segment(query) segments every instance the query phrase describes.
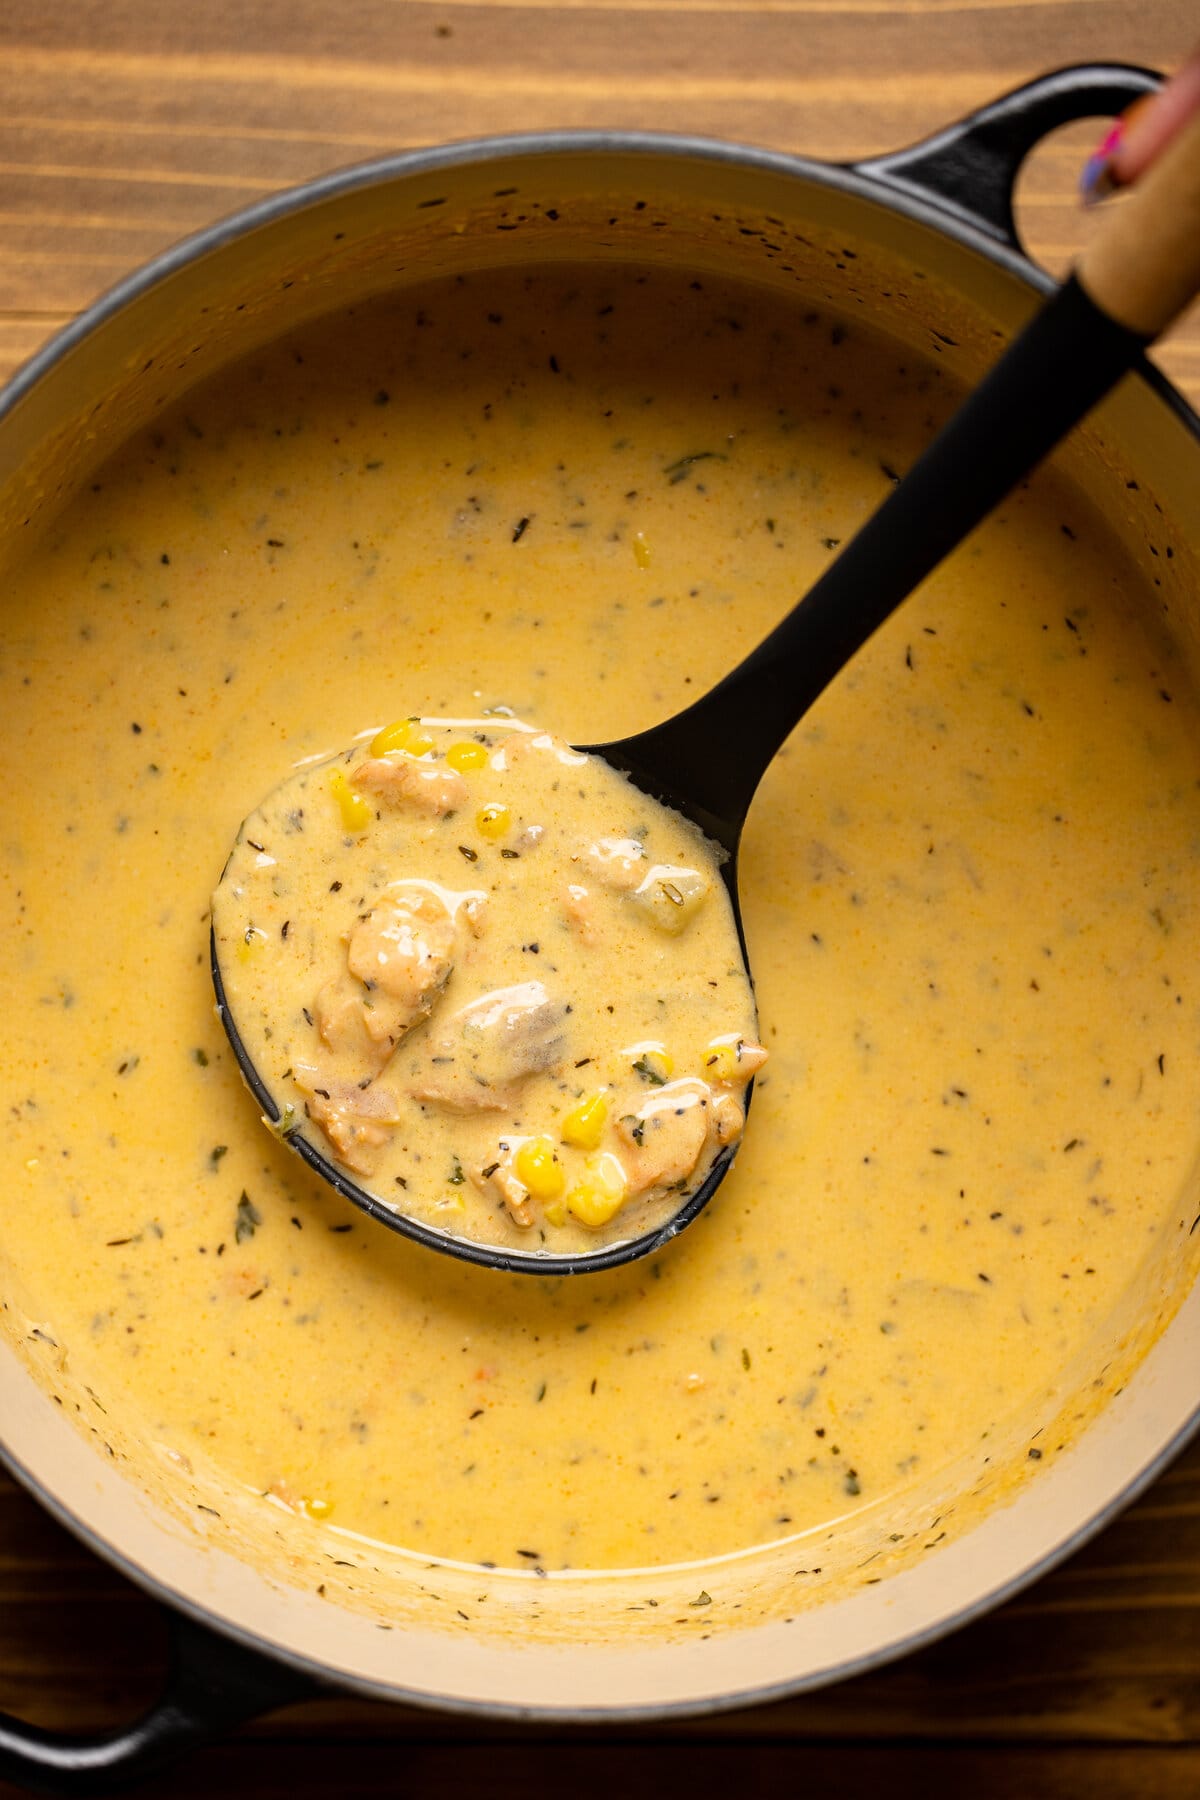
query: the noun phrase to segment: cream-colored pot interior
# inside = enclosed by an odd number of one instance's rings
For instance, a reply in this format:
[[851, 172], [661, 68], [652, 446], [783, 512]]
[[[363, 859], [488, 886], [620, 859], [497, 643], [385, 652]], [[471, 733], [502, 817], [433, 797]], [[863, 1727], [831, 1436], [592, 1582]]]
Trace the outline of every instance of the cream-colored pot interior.
[[[137, 1579], [242, 1639], [364, 1690], [439, 1704], [565, 1717], [695, 1710], [795, 1690], [874, 1663], [971, 1616], [1079, 1542], [1144, 1483], [1193, 1428], [1200, 1399], [1200, 1235], [1193, 1182], [1083, 1366], [1048, 1372], [1044, 1393], [989, 1460], [941, 1472], [896, 1505], [865, 1509], [839, 1532], [730, 1560], [717, 1597], [699, 1591], [694, 1570], [598, 1577], [488, 1574], [489, 1609], [476, 1607], [481, 1573], [347, 1549], [316, 1593], [310, 1567], [331, 1558], [314, 1546], [302, 1580], [266, 1546], [261, 1561], [228, 1520], [192, 1507], [145, 1474], [129, 1431], [59, 1382], [15, 1271], [5, 1273], [0, 1430], [10, 1463], [57, 1514]], [[0, 420], [0, 520], [9, 546], [37, 530], [103, 456], [196, 380], [302, 321], [395, 286], [461, 270], [588, 259], [650, 263], [734, 276], [851, 316], [928, 356], [932, 337], [959, 379], [974, 379], [1035, 301], [1017, 260], [961, 227], [957, 239], [858, 180], [806, 175], [780, 159], [711, 148], [547, 144], [439, 154], [311, 191], [303, 202], [275, 204], [120, 293], [62, 339]], [[1195, 666], [1198, 442], [1184, 411], [1150, 382], [1128, 380], [1062, 460], [1140, 557], [1154, 521], [1167, 519], [1177, 551], [1165, 575], [1172, 628]], [[1026, 1445], [1037, 1435], [1063, 1452], [1030, 1465]]]

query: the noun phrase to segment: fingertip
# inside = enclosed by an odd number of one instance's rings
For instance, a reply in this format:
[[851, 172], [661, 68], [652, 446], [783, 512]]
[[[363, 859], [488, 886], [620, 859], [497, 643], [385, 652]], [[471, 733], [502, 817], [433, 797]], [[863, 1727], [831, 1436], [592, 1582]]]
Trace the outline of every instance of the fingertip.
[[1125, 121], [1123, 116], [1111, 125], [1100, 143], [1087, 160], [1080, 177], [1079, 190], [1083, 202], [1087, 207], [1099, 204], [1121, 184], [1116, 169], [1114, 160], [1124, 134]]

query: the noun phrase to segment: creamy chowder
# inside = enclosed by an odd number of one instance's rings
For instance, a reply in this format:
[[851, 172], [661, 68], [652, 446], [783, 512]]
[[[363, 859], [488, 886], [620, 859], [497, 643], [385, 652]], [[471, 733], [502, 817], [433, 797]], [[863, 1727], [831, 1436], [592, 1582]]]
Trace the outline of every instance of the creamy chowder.
[[[735, 1167], [696, 1224], [648, 1263], [551, 1282], [465, 1266], [379, 1228], [336, 1196], [258, 1123], [212, 1005], [208, 906], [234, 831], [284, 769], [332, 757], [397, 716], [535, 719], [568, 743], [603, 742], [651, 725], [705, 690], [781, 617], [912, 460], [954, 400], [935, 365], [810, 308], [697, 278], [615, 267], [490, 274], [388, 298], [273, 345], [182, 401], [98, 472], [5, 585], [0, 681], [5, 1006], [0, 1041], [7, 1118], [3, 1248], [11, 1317], [114, 1418], [132, 1421], [166, 1478], [240, 1491], [249, 1510], [338, 1546], [367, 1539], [437, 1558], [558, 1572], [699, 1561], [842, 1526], [969, 1454], [981, 1463], [1061, 1369], [1101, 1380], [1113, 1314], [1178, 1204], [1194, 1158], [1200, 1052], [1197, 701], [1139, 571], [1076, 492], [1044, 477], [1013, 498], [877, 635], [801, 723], [758, 791], [741, 852], [744, 923], [767, 1062]], [[1044, 1438], [1015, 1452], [1035, 1480], [1061, 1440]], [[478, 865], [460, 858], [450, 889], [470, 891]]]

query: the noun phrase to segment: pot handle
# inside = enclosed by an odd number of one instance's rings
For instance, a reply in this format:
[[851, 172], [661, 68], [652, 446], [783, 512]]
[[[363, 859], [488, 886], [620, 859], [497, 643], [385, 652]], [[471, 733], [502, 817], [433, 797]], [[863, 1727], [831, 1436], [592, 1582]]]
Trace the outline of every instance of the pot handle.
[[1047, 74], [1017, 88], [930, 137], [901, 150], [849, 165], [857, 172], [901, 194], [929, 201], [996, 241], [1025, 255], [1013, 215], [1012, 198], [1018, 172], [1027, 155], [1046, 134], [1063, 125], [1094, 116], [1112, 116], [1161, 86], [1163, 78], [1148, 69], [1126, 64], [1090, 64], [1067, 67]]
[[88, 1738], [48, 1731], [0, 1713], [0, 1778], [39, 1794], [77, 1796], [121, 1792], [196, 1748], [264, 1711], [319, 1694], [320, 1688], [308, 1678], [185, 1617], [171, 1613], [171, 1663], [162, 1695], [146, 1714], [127, 1727]]

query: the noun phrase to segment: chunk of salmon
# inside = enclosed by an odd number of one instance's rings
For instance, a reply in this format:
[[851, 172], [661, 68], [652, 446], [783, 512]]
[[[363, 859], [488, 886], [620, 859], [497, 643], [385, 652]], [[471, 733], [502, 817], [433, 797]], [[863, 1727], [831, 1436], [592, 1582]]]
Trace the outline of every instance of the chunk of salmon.
[[411, 884], [393, 884], [349, 936], [347, 951], [348, 970], [368, 989], [398, 1003], [405, 1028], [427, 1015], [452, 972], [456, 933], [456, 917], [437, 896]]
[[328, 981], [318, 993], [313, 1008], [313, 1018], [320, 1039], [327, 1048], [374, 1072], [381, 1068], [390, 1056], [401, 1031], [401, 1009], [393, 1002], [371, 1005], [361, 983], [346, 974]]
[[545, 837], [546, 829], [542, 824], [532, 823], [523, 827], [514, 839], [511, 847], [521, 855], [525, 855], [532, 851], [537, 849]]
[[453, 972], [461, 935], [460, 922], [476, 937], [482, 929], [486, 896], [480, 891], [455, 892], [414, 880], [393, 882], [348, 936], [348, 972], [327, 982], [316, 997], [313, 1022], [324, 1045], [339, 1055], [350, 1057], [361, 1071], [377, 1073], [407, 1031], [428, 1016]]
[[462, 775], [440, 763], [412, 757], [401, 751], [378, 758], [369, 758], [354, 771], [350, 779], [354, 788], [374, 796], [387, 805], [410, 809], [433, 816], [441, 817], [465, 807], [469, 797], [469, 789]]
[[377, 1153], [388, 1140], [401, 1115], [397, 1095], [386, 1087], [373, 1083], [365, 1088], [353, 1082], [336, 1079], [317, 1066], [298, 1063], [293, 1066], [292, 1077], [306, 1097], [306, 1113], [317, 1124], [339, 1160], [356, 1173], [369, 1174], [375, 1165]]
[[561, 738], [546, 731], [516, 731], [503, 738], [488, 757], [491, 768], [499, 773], [505, 772], [532, 754], [548, 754], [566, 767], [580, 766], [588, 761], [586, 754], [575, 750]]
[[711, 1127], [711, 1089], [699, 1078], [687, 1077], [668, 1083], [649, 1096], [636, 1111], [619, 1117], [615, 1125], [621, 1144], [619, 1155], [631, 1196], [655, 1188], [667, 1188], [687, 1178], [696, 1167], [708, 1141]]
[[498, 1195], [503, 1201], [513, 1223], [522, 1229], [528, 1229], [535, 1223], [529, 1190], [516, 1174], [512, 1164], [512, 1151], [507, 1145], [501, 1144], [499, 1158], [483, 1168], [472, 1168], [469, 1172], [473, 1183], [484, 1196]]
[[430, 1028], [409, 1091], [414, 1097], [459, 1113], [505, 1109], [515, 1102], [523, 1085], [532, 1075], [557, 1069], [566, 1058], [565, 1004], [552, 998], [540, 981], [531, 981], [487, 992]]
[[594, 947], [600, 940], [602, 935], [595, 918], [595, 903], [588, 888], [580, 883], [566, 883], [560, 904], [568, 924], [586, 947]]
[[711, 1122], [717, 1143], [723, 1147], [739, 1140], [744, 1127], [745, 1115], [744, 1103], [738, 1095], [728, 1089], [713, 1091], [710, 1107]]
[[594, 841], [578, 852], [573, 858], [605, 886], [623, 892], [636, 888], [643, 879], [649, 866], [641, 843], [635, 839], [602, 837]]

